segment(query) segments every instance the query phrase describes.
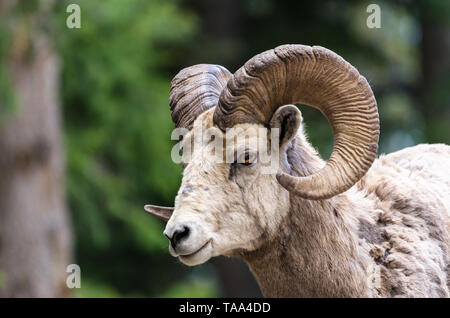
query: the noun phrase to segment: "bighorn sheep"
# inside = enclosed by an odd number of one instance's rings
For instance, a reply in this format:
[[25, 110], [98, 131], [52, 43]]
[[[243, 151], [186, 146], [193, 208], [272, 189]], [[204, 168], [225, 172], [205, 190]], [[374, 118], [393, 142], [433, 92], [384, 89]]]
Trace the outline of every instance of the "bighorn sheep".
[[[379, 121], [376, 101], [367, 80], [351, 65], [335, 53], [322, 47], [297, 45], [284, 45], [257, 55], [251, 59], [233, 75], [221, 66], [203, 64], [185, 68], [173, 79], [170, 97], [172, 117], [176, 125], [190, 130], [182, 142], [183, 147], [206, 128], [215, 129], [225, 143], [228, 128], [241, 128], [249, 139], [258, 138], [257, 128], [279, 129], [279, 173], [266, 174], [261, 172], [257, 149], [245, 149], [243, 162], [217, 162], [210, 142], [202, 142], [193, 152], [185, 167], [181, 186], [173, 209], [147, 205], [146, 211], [168, 221], [164, 233], [170, 240], [169, 251], [187, 265], [198, 265], [217, 255], [235, 256], [243, 258], [253, 273], [264, 295], [272, 297], [449, 297], [450, 269], [450, 147], [445, 145], [420, 145], [376, 158], [379, 133]], [[334, 134], [334, 145], [330, 159], [325, 163], [307, 140], [303, 131], [301, 113], [293, 103], [309, 105], [320, 110], [330, 123]]]

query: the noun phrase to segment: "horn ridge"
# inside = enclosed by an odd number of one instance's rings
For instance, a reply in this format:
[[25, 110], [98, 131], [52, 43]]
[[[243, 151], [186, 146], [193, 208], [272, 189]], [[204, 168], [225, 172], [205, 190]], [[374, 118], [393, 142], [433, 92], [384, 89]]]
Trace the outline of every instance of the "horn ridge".
[[280, 183], [291, 192], [308, 199], [326, 199], [347, 190], [361, 178], [370, 167], [377, 153], [379, 132], [379, 119], [375, 97], [366, 79], [350, 64], [337, 54], [323, 47], [298, 45], [284, 45], [257, 55], [245, 63], [230, 79], [220, 95], [214, 115], [214, 122], [221, 130], [243, 123], [268, 123], [276, 109], [283, 105], [300, 103], [319, 109], [329, 122], [334, 134], [334, 144], [332, 153], [326, 165], [316, 173], [305, 177], [295, 177], [281, 172], [277, 177]]

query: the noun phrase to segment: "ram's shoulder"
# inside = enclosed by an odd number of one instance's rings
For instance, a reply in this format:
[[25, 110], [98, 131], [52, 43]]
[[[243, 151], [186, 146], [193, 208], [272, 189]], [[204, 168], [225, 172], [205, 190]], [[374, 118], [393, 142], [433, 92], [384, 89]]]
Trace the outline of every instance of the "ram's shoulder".
[[382, 155], [374, 163], [367, 173], [357, 184], [357, 189], [374, 202], [384, 211], [390, 211], [386, 215], [396, 216], [402, 224], [413, 223], [423, 223], [428, 229], [434, 225], [441, 230], [445, 228], [450, 229], [450, 147], [445, 145], [419, 145], [414, 147], [407, 148], [388, 155]]
[[[448, 296], [445, 274], [450, 254], [450, 168], [450, 147], [443, 145], [421, 145], [401, 150], [392, 154], [380, 156], [362, 179], [357, 183], [357, 188], [364, 197], [374, 204], [373, 222], [366, 226], [360, 222], [360, 232], [364, 234], [370, 230], [371, 235], [362, 235], [367, 242], [374, 244], [370, 254], [382, 269], [380, 288], [385, 292], [385, 296], [394, 296], [432, 295], [436, 297]], [[423, 268], [430, 268], [426, 273]]]

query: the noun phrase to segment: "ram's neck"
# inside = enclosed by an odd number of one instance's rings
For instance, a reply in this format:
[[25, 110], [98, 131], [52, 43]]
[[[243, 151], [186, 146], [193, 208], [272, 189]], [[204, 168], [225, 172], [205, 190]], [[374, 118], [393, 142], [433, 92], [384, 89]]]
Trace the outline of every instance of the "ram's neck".
[[[242, 255], [258, 281], [263, 293], [267, 297], [361, 297], [370, 296], [366, 273], [370, 263], [370, 259], [367, 252], [359, 243], [358, 236], [358, 223], [353, 212], [359, 209], [358, 202], [351, 201], [351, 197], [345, 193], [329, 200], [313, 201], [291, 196], [291, 209], [280, 228], [279, 233], [258, 250]], [[293, 147], [290, 154], [292, 160], [301, 160], [295, 156], [312, 157], [302, 163], [298, 162], [292, 172], [299, 175], [312, 173], [304, 170], [315, 170], [324, 164], [311, 147], [301, 145], [301, 149]]]
[[280, 227], [279, 235], [259, 249], [250, 253], [245, 254], [244, 258], [258, 281], [263, 293], [267, 297], [363, 297], [368, 296], [367, 276], [366, 272], [370, 261], [367, 255], [358, 244], [352, 224], [343, 211], [339, 211], [339, 199], [334, 202], [327, 201], [309, 202], [294, 197], [293, 204], [298, 206], [292, 209], [284, 225]]

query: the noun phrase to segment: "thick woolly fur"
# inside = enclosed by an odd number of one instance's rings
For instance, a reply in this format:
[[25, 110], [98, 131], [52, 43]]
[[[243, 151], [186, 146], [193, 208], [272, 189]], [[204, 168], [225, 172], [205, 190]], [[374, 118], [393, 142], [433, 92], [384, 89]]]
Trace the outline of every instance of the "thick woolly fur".
[[[236, 171], [230, 171], [230, 164], [213, 162], [209, 145], [205, 144], [193, 153], [190, 163], [186, 166], [181, 187], [175, 203], [175, 210], [165, 229], [170, 229], [181, 223], [193, 225], [194, 230], [184, 248], [186, 257], [179, 256], [181, 261], [189, 265], [196, 265], [218, 255], [237, 256], [245, 260], [256, 278], [264, 295], [269, 297], [449, 297], [450, 231], [450, 147], [445, 145], [420, 145], [379, 157], [362, 179], [349, 190], [327, 200], [307, 200], [290, 194], [277, 181], [275, 175], [259, 174], [258, 165], [251, 167], [238, 167]], [[306, 176], [318, 171], [325, 163], [308, 142], [301, 127], [295, 136], [284, 145], [280, 155], [280, 164], [283, 171], [296, 176]], [[212, 128], [213, 108], [197, 118]], [[242, 129], [253, 130], [256, 124], [242, 124]], [[189, 134], [195, 134], [197, 127]]]

